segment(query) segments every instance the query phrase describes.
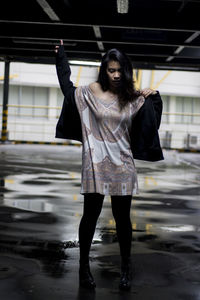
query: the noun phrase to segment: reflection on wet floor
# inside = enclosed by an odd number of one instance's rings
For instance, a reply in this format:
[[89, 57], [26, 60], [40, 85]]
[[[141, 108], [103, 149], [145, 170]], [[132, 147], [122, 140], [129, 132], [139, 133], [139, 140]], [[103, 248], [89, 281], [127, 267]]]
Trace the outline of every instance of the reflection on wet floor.
[[[18, 146], [9, 145], [0, 147], [0, 234], [0, 250], [3, 255], [11, 254], [40, 261], [43, 268], [43, 273], [55, 278], [68, 277], [71, 248], [78, 256], [78, 228], [82, 212], [83, 197], [80, 193], [81, 167], [81, 149], [75, 147], [27, 146]], [[181, 160], [177, 153], [165, 152], [165, 161], [154, 163], [149, 163], [141, 161], [136, 161], [136, 166], [138, 171], [140, 194], [133, 197], [131, 214], [133, 233], [133, 255], [136, 259], [134, 267], [137, 274], [136, 286], [155, 284], [157, 279], [161, 285], [168, 285], [173, 276], [181, 276], [195, 285], [200, 283], [200, 269], [199, 265], [200, 251], [200, 221], [200, 174], [198, 166], [192, 163], [184, 162], [182, 153]], [[115, 225], [111, 210], [110, 197], [105, 197], [103, 209], [98, 222], [93, 243], [92, 254], [93, 260], [101, 266], [102, 271], [101, 276], [109, 281], [109, 276], [117, 280], [119, 256], [112, 253], [118, 253], [118, 246]], [[192, 298], [190, 293], [184, 297], [180, 295], [175, 299], [198, 299], [195, 291]], [[151, 269], [155, 266], [159, 270], [157, 275], [150, 277]], [[5, 274], [12, 271], [5, 266], [0, 270]], [[138, 299], [147, 300], [156, 298], [142, 298], [141, 293]], [[145, 268], [146, 279], [140, 272]], [[75, 299], [83, 299], [84, 292]], [[168, 273], [168, 277], [162, 277], [163, 272]], [[161, 266], [157, 266], [157, 260], [162, 262]], [[193, 291], [200, 290], [195, 286]], [[179, 255], [178, 262], [175, 255]], [[152, 262], [147, 264], [149, 258]], [[184, 258], [187, 263], [183, 265]], [[105, 251], [104, 256], [100, 251]], [[104, 280], [104, 288], [107, 288]], [[161, 275], [162, 279], [156, 277]], [[169, 300], [176, 298], [165, 298]], [[183, 261], [179, 261], [182, 256]]]
[[[145, 234], [157, 234], [163, 232], [170, 232], [199, 231], [200, 225], [197, 218], [193, 217], [199, 213], [200, 203], [199, 172], [190, 165], [178, 162], [168, 165], [162, 162], [156, 164], [137, 161], [137, 167], [139, 179], [140, 195], [133, 198], [133, 202], [131, 214], [133, 225], [133, 232], [145, 232]], [[61, 218], [74, 217], [80, 219], [82, 211], [81, 205], [82, 197], [79, 193], [81, 174], [72, 170], [66, 171], [60, 169], [55, 172], [56, 161], [54, 164], [54, 169], [49, 168], [47, 161], [51, 166], [52, 158], [46, 159], [45, 154], [38, 154], [40, 164], [44, 163], [44, 169], [42, 165], [39, 170], [34, 168], [31, 163], [32, 153], [26, 153], [26, 156], [21, 156], [17, 152], [15, 161], [15, 155], [10, 151], [7, 156], [5, 151], [2, 162], [4, 172], [8, 174], [0, 179], [1, 199], [1, 205], [5, 207], [12, 207], [19, 211], [12, 213], [12, 220], [17, 222], [32, 220], [34, 213], [51, 213]], [[104, 209], [100, 219], [100, 223], [102, 228], [106, 226], [108, 233], [112, 235], [115, 231], [115, 225], [113, 217], [110, 210], [110, 201], [109, 197], [105, 197]], [[73, 160], [80, 159], [80, 152], [76, 151]], [[26, 171], [22, 170], [21, 161], [26, 162]], [[12, 172], [9, 168], [11, 162], [14, 162], [15, 168]], [[190, 215], [192, 223], [187, 224], [188, 215]], [[28, 162], [30, 165], [29, 171], [27, 175]], [[101, 229], [99, 227], [99, 236], [101, 236]], [[51, 153], [46, 155], [51, 157]], [[48, 169], [48, 174], [44, 171]], [[70, 148], [69, 155], [72, 153]]]

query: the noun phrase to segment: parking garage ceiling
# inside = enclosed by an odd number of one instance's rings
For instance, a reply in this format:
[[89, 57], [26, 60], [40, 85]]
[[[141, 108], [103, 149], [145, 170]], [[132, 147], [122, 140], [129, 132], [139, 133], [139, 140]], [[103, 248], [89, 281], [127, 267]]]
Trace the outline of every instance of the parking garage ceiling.
[[[199, 20], [200, 8], [200, 0], [27, 0], [16, 1], [12, 0], [7, 0], [2, 3], [0, 11], [0, 61], [4, 60], [38, 63], [55, 63], [54, 48], [60, 38], [64, 40], [65, 49], [70, 60], [100, 61], [103, 53], [112, 48], [118, 48], [127, 53], [133, 62], [134, 68], [149, 69], [167, 69], [200, 71], [200, 24]], [[121, 11], [119, 5], [126, 5], [127, 14]]]

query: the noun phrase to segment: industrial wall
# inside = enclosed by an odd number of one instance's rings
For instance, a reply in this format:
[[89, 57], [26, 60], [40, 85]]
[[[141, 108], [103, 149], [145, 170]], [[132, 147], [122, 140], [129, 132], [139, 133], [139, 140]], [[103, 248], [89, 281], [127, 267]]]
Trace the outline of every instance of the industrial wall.
[[[55, 133], [55, 128], [62, 104], [63, 96], [60, 90], [55, 67], [54, 65], [49, 65], [18, 63], [10, 63], [10, 82], [8, 112], [8, 139], [12, 141], [62, 142], [66, 141], [54, 139]], [[199, 128], [200, 122], [200, 74], [196, 72], [170, 71], [157, 70], [153, 71], [147, 70], [134, 70], [134, 79], [137, 88], [141, 88], [150, 87], [159, 90], [162, 96], [164, 107], [164, 111], [160, 131], [161, 142], [163, 147], [170, 148], [200, 149], [200, 132]], [[98, 73], [98, 67], [75, 66], [71, 66], [72, 74], [71, 79], [76, 86], [89, 84], [91, 82], [96, 80]], [[3, 85], [4, 67], [4, 63], [0, 62], [0, 118], [2, 118]]]

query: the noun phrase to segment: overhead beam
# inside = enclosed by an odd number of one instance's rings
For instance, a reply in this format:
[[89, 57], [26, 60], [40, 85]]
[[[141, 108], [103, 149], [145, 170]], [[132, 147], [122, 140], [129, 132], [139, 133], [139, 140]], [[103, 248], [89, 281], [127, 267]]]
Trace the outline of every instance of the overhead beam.
[[[9, 55], [11, 55], [12, 54], [8, 54], [13, 51], [13, 56], [15, 52], [24, 51], [28, 54], [28, 52], [36, 52], [37, 50], [37, 54], [35, 55], [39, 55], [39, 53], [53, 53], [53, 49], [47, 49], [32, 47], [33, 48], [21, 47], [1, 47], [0, 45], [0, 52], [2, 50]], [[147, 57], [155, 57], [166, 58], [166, 61], [170, 61], [168, 54], [151, 53], [131, 52], [130, 54], [128, 51], [126, 52], [128, 56]], [[82, 50], [68, 49], [67, 52], [70, 53], [97, 54], [99, 55], [103, 52], [99, 51], [94, 51]], [[172, 57], [188, 59], [198, 59], [199, 61], [200, 56], [188, 55], [184, 55], [180, 56], [169, 56]]]
[[[134, 68], [137, 69], [150, 69], [150, 70], [154, 69], [167, 70], [171, 70], [194, 71], [200, 71], [200, 65], [196, 64], [196, 62], [194, 63], [187, 63], [187, 61], [183, 63], [179, 63], [177, 62], [172, 64], [169, 62], [159, 62], [152, 59], [149, 61], [143, 61], [138, 60], [136, 61], [133, 57]], [[28, 63], [32, 62], [37, 63], [51, 64], [55, 64], [55, 58], [44, 56], [45, 57], [40, 57], [31, 55], [31, 57], [27, 56], [20, 55], [16, 55], [15, 60], [12, 57], [12, 61], [24, 62]], [[1, 61], [1, 57], [0, 55], [0, 59]]]
[[[161, 0], [161, 2], [182, 2], [185, 0]], [[199, 3], [199, 0], [189, 0], [191, 2], [193, 2], [196, 3], [194, 2]]]
[[[152, 41], [142, 41], [138, 42], [134, 41], [126, 41], [128, 40], [123, 41], [111, 40], [106, 40], [104, 39], [100, 41], [104, 44], [106, 43], [130, 45], [137, 45], [165, 47], [179, 47], [196, 48], [200, 48], [200, 45], [196, 44], [197, 45], [193, 44], [192, 45], [185, 42], [186, 43], [164, 43]], [[0, 35], [0, 39], [12, 39], [14, 43], [29, 44], [49, 44], [49, 45], [58, 43], [58, 38], [38, 37], [38, 35], [34, 37], [34, 36], [31, 37], [30, 35], [26, 37], [20, 36], [14, 36]], [[71, 46], [75, 46], [74, 42], [75, 43], [79, 42], [82, 43], [96, 43], [97, 41], [98, 40], [90, 39], [67, 39], [63, 38], [64, 43], [68, 43]]]
[[133, 29], [131, 30], [137, 29], [150, 30], [154, 30], [174, 32], [200, 32], [200, 27], [198, 28], [189, 29], [188, 27], [184, 28], [180, 28], [174, 27], [176, 28], [165, 26], [166, 27], [160, 26], [156, 27], [149, 24], [149, 26], [141, 26], [134, 25], [136, 26], [118, 25], [94, 24], [68, 23], [56, 22], [52, 23], [48, 22], [40, 22], [26, 21], [0, 20], [0, 24], [12, 24], [17, 25], [15, 24], [28, 25], [48, 26], [59, 27], [66, 26], [66, 27], [70, 26], [77, 27], [88, 27], [99, 26], [100, 28], [104, 28], [123, 29]]
[[[189, 43], [190, 43], [200, 35], [200, 32], [196, 32], [194, 33], [188, 38], [184, 41], [184, 44], [187, 45]], [[177, 49], [174, 52], [175, 55], [179, 54], [186, 46], [188, 49], [188, 46], [180, 45], [179, 45]], [[165, 60], [167, 61], [171, 61], [173, 60], [175, 56], [170, 56]]]

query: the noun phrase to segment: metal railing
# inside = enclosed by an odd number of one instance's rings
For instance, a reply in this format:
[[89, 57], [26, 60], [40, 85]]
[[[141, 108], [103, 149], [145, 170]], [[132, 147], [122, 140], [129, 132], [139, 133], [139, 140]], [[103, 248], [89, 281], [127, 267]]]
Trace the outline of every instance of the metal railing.
[[[10, 108], [8, 107], [19, 108], [25, 108], [42, 109], [50, 109], [61, 110], [62, 107], [60, 106], [55, 106], [39, 105], [28, 105], [12, 104], [8, 104], [7, 107]], [[174, 115], [191, 116], [195, 116], [200, 117], [200, 113], [190, 113], [186, 112], [188, 113], [180, 112], [163, 112], [162, 115]], [[0, 104], [0, 107], [2, 107], [2, 104]]]
[[[8, 140], [16, 141], [21, 140], [25, 141], [28, 137], [29, 142], [32, 134], [35, 136], [34, 141], [42, 142], [43, 141], [48, 141], [54, 144], [57, 140], [54, 139], [55, 126], [61, 110], [61, 106], [33, 105], [7, 104], [8, 114], [6, 118], [8, 127]], [[191, 124], [191, 120], [183, 120], [186, 122], [182, 123], [178, 122], [175, 118], [172, 120], [168, 118], [168, 120], [162, 120], [161, 127], [159, 131], [161, 143], [169, 148], [171, 144], [180, 144], [182, 141], [182, 145], [187, 149], [192, 148], [200, 149], [200, 131], [197, 126], [200, 125], [200, 118], [195, 122]], [[180, 112], [163, 112], [163, 116], [179, 116], [196, 117], [200, 117], [200, 113]], [[40, 114], [34, 112], [40, 109], [46, 109], [48, 113], [46, 114]], [[33, 109], [32, 113], [28, 113], [20, 112], [20, 109], [27, 109]], [[196, 145], [191, 143], [191, 141], [196, 141]], [[10, 111], [14, 109], [19, 109], [19, 111]], [[49, 133], [53, 134], [47, 138], [46, 136], [50, 134]], [[170, 126], [174, 127], [170, 131]], [[2, 106], [0, 103], [0, 112]], [[186, 127], [190, 124], [190, 128]], [[1, 122], [4, 120], [2, 118]], [[180, 129], [181, 124], [182, 128]], [[3, 118], [5, 119], [5, 115]]]

